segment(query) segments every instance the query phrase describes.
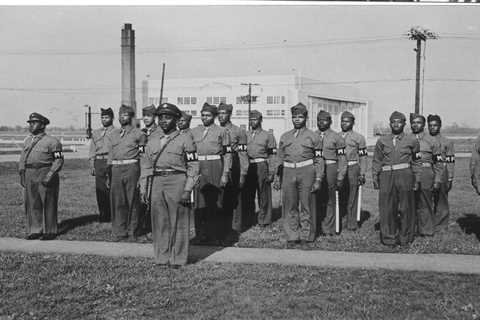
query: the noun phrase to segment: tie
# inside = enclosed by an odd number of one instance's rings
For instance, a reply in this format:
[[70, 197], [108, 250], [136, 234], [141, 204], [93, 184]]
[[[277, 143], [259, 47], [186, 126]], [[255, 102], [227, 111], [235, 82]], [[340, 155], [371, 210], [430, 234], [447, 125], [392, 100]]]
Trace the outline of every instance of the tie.
[[125, 133], [125, 131], [122, 127], [120, 135], [120, 137], [124, 138], [123, 137]]
[[208, 133], [209, 127], [205, 127], [205, 129], [202, 136], [202, 139], [206, 139], [204, 138], [206, 137]]
[[107, 128], [104, 128], [103, 130], [102, 137], [105, 137], [107, 130]]
[[322, 132], [320, 133], [321, 139], [323, 141], [325, 134], [326, 133]]
[[294, 135], [296, 139], [298, 137], [299, 131], [300, 130], [296, 130]]
[[256, 132], [257, 131], [252, 131], [252, 137], [251, 135], [252, 139], [253, 140], [254, 140]]
[[398, 136], [394, 136], [393, 139], [392, 143], [393, 141], [393, 145], [395, 148], [396, 144], [396, 143]]

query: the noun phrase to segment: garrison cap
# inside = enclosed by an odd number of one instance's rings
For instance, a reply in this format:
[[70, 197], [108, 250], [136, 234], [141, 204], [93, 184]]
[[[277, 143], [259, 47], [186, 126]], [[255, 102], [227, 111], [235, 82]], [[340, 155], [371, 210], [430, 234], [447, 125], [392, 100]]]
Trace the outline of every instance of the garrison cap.
[[107, 109], [101, 108], [100, 107], [101, 112], [101, 116], [107, 115], [113, 118], [114, 117], [114, 113], [112, 109], [110, 108], [105, 108]]
[[439, 115], [428, 115], [427, 120], [429, 122], [433, 121], [437, 121], [441, 124], [442, 123], [441, 118]]
[[328, 112], [324, 110], [320, 110], [317, 115], [317, 119], [324, 119], [331, 120], [331, 114]]
[[355, 120], [355, 119], [354, 115], [350, 112], [349, 111], [345, 111], [341, 114], [341, 118], [348, 118], [354, 120]]
[[307, 107], [303, 104], [301, 102], [296, 105], [292, 107], [291, 108], [291, 113], [294, 114], [301, 113], [305, 115], [307, 115], [308, 114]]
[[218, 111], [216, 106], [208, 104], [206, 101], [202, 107], [201, 112], [205, 111], [210, 112], [214, 115], [217, 115]]
[[175, 105], [170, 103], [163, 103], [157, 110], [157, 115], [168, 114], [173, 116], [177, 118], [180, 118], [181, 114], [181, 112], [179, 108]]
[[405, 115], [403, 113], [396, 111], [395, 111], [391, 114], [390, 119], [390, 121], [395, 120], [393, 119], [397, 119], [405, 121], [406, 119]]
[[119, 110], [119, 115], [124, 114], [122, 113], [127, 113], [132, 116], [136, 113], [135, 112], [133, 108], [129, 106], [123, 105], [122, 104]]
[[225, 110], [226, 112], [231, 114], [233, 110], [233, 105], [224, 103], [222, 103], [224, 102], [220, 103], [218, 107], [218, 111]]
[[423, 115], [415, 113], [410, 113], [410, 121], [411, 123], [414, 119], [419, 118], [420, 118], [424, 121], [422, 122], [425, 122], [425, 117]]
[[262, 113], [257, 110], [251, 110], [249, 117], [252, 119], [253, 117], [253, 119], [257, 119], [262, 118]]
[[30, 113], [29, 120], [27, 120], [28, 123], [37, 121], [44, 124], [44, 125], [48, 125], [50, 123], [49, 119], [38, 113], [35, 113], [35, 112], [31, 114]]
[[181, 118], [183, 118], [187, 121], [191, 121], [192, 117], [192, 115], [191, 114], [187, 114], [185, 111], [181, 111]]
[[142, 109], [142, 116], [155, 116], [156, 114], [156, 108], [153, 104]]

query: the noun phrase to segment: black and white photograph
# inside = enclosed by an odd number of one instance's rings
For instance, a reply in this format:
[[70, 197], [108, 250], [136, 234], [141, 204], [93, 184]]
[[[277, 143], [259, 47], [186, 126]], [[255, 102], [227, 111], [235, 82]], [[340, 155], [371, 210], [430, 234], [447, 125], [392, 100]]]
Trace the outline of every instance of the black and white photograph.
[[480, 319], [480, 0], [395, 1], [143, 1], [57, 2], [0, 2], [0, 312], [0, 320], [39, 319]]

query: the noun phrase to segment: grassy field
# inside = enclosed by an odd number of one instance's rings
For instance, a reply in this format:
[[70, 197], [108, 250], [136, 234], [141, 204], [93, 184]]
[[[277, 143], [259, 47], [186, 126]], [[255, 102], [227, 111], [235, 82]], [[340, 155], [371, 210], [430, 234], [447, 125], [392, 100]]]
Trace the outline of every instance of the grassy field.
[[246, 319], [480, 319], [480, 303], [479, 297], [480, 276], [390, 271], [376, 271], [269, 265], [215, 264], [202, 262], [175, 270], [153, 265], [152, 260], [144, 259], [57, 255], [29, 255], [4, 253], [0, 255], [0, 292], [2, 299], [0, 306], [0, 319]]
[[[340, 236], [319, 237], [315, 243], [304, 245], [301, 249], [314, 249], [381, 252], [436, 253], [440, 252], [447, 253], [480, 254], [480, 197], [475, 194], [471, 186], [468, 171], [468, 159], [457, 158], [456, 178], [453, 189], [450, 194], [451, 214], [448, 231], [440, 233], [431, 238], [417, 238], [409, 248], [389, 248], [379, 244], [379, 236], [375, 226], [378, 220], [378, 194], [372, 187], [370, 179], [364, 188], [364, 194], [362, 208], [362, 215], [364, 219], [360, 229], [356, 232], [343, 231]], [[60, 239], [71, 240], [111, 240], [110, 224], [97, 223], [97, 210], [94, 189], [94, 178], [89, 175], [87, 160], [66, 160], [65, 166], [61, 173], [61, 186], [59, 206]], [[0, 163], [0, 178], [2, 182], [0, 189], [0, 236], [23, 237], [24, 231], [23, 190], [18, 182], [18, 176], [15, 163]], [[281, 219], [275, 221], [272, 225], [264, 229], [253, 227], [242, 234], [237, 245], [245, 247], [264, 247], [281, 248], [285, 247], [285, 239], [282, 231]], [[279, 194], [274, 192], [274, 207], [279, 205]], [[274, 212], [279, 216], [279, 211], [277, 207]]]

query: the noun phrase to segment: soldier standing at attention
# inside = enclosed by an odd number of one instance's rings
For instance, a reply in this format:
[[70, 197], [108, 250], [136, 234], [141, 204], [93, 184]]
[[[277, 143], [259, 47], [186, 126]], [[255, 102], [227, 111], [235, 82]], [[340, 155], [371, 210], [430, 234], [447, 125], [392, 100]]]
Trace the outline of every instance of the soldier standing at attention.
[[433, 236], [435, 227], [434, 202], [434, 195], [438, 194], [441, 185], [444, 168], [442, 163], [440, 142], [424, 132], [426, 122], [424, 116], [411, 113], [410, 119], [412, 134], [416, 137], [420, 144], [419, 161], [421, 166], [420, 181], [420, 187], [417, 192], [416, 205], [416, 210], [418, 221], [418, 233], [422, 236]]
[[158, 264], [168, 264], [172, 266], [178, 266], [187, 264], [189, 241], [189, 215], [190, 195], [198, 179], [199, 169], [198, 159], [195, 146], [191, 135], [181, 133], [176, 128], [177, 122], [181, 115], [179, 110], [175, 105], [167, 103], [159, 107], [158, 111], [160, 131], [149, 140], [146, 147], [142, 170], [141, 188], [142, 198], [149, 197], [146, 193], [147, 176], [151, 176], [151, 199], [145, 199], [151, 201], [153, 242], [155, 259]]
[[145, 126], [145, 127], [141, 129], [147, 138], [151, 136], [157, 129], [157, 124], [155, 123], [156, 113], [156, 109], [154, 105], [152, 105], [146, 107], [142, 109], [143, 122]]
[[335, 235], [335, 219], [336, 201], [335, 192], [342, 189], [347, 170], [347, 164], [345, 154], [345, 141], [342, 136], [330, 128], [332, 121], [330, 113], [322, 110], [317, 114], [317, 125], [318, 129], [317, 133], [322, 141], [323, 149], [323, 155], [325, 166], [325, 177], [321, 190], [318, 194], [317, 207], [319, 205], [320, 217], [324, 217], [322, 223], [322, 229], [325, 235]]
[[59, 178], [58, 173], [62, 168], [64, 161], [62, 151], [62, 146], [59, 140], [45, 133], [46, 126], [50, 123], [48, 119], [40, 114], [36, 113], [32, 113], [29, 117], [29, 130], [31, 135], [26, 138], [24, 147], [21, 154], [19, 164], [20, 183], [25, 190], [24, 197], [26, 217], [26, 240], [40, 239], [45, 240], [51, 240], [55, 238], [57, 234], [57, 216], [59, 185]]
[[291, 108], [292, 120], [294, 129], [286, 132], [280, 138], [278, 150], [278, 162], [280, 165], [279, 175], [275, 175], [274, 188], [277, 190], [282, 189], [283, 215], [282, 213], [283, 223], [287, 238], [287, 245], [302, 242], [315, 242], [316, 234], [315, 194], [320, 188], [323, 174], [322, 146], [318, 135], [305, 127], [308, 114], [306, 106], [301, 103], [299, 103]]
[[480, 141], [480, 135], [475, 141], [472, 148], [470, 163], [471, 183], [478, 195], [480, 195]]
[[134, 111], [132, 107], [121, 105], [119, 112], [119, 121], [122, 128], [115, 128], [108, 137], [108, 158], [107, 162], [111, 167], [112, 176], [111, 181], [111, 190], [110, 194], [112, 214], [112, 223], [114, 238], [115, 242], [128, 238], [129, 233], [133, 241], [136, 240], [139, 234], [139, 213], [140, 209], [138, 183], [140, 172], [140, 166], [139, 161], [140, 157], [143, 152], [146, 141], [146, 137], [142, 131], [131, 124], [134, 116]]
[[216, 241], [221, 240], [221, 237], [225, 230], [219, 230], [218, 226], [219, 214], [219, 210], [222, 206], [223, 192], [223, 188], [227, 185], [232, 161], [231, 156], [232, 151], [230, 143], [230, 137], [225, 128], [216, 125], [214, 121], [217, 115], [217, 107], [206, 103], [202, 107], [201, 114], [202, 124], [192, 129], [192, 133], [197, 150], [200, 167], [200, 177], [195, 193], [196, 197], [195, 218], [196, 237], [195, 242], [200, 243], [204, 243], [212, 240]]
[[358, 202], [362, 200], [358, 198], [359, 186], [364, 185], [366, 181], [365, 176], [367, 169], [367, 158], [366, 141], [364, 136], [357, 132], [352, 130], [355, 123], [355, 118], [353, 114], [347, 111], [344, 111], [341, 116], [341, 127], [342, 131], [341, 135], [345, 142], [345, 149], [347, 164], [347, 172], [343, 187], [340, 194], [341, 210], [346, 213], [346, 224], [348, 230], [356, 230], [358, 226], [356, 217]]
[[231, 123], [231, 116], [233, 109], [233, 105], [221, 103], [218, 107], [218, 119], [221, 127], [225, 128], [230, 137], [230, 143], [232, 151], [232, 166], [230, 172], [230, 178], [225, 188], [222, 201], [223, 213], [228, 219], [232, 230], [227, 236], [226, 242], [234, 242], [238, 240], [239, 233], [243, 231], [248, 227], [243, 214], [241, 196], [241, 189], [243, 188], [249, 165], [247, 150], [247, 138], [245, 130]]
[[407, 245], [414, 240], [416, 223], [415, 202], [415, 192], [419, 190], [421, 165], [418, 160], [418, 154], [420, 150], [420, 144], [414, 135], [403, 133], [406, 122], [405, 115], [395, 110], [390, 117], [391, 134], [380, 137], [376, 143], [372, 166], [373, 184], [375, 189], [379, 191], [380, 239], [383, 244], [391, 246], [399, 245]]
[[103, 128], [100, 128], [92, 132], [92, 137], [90, 143], [89, 157], [92, 176], [95, 176], [96, 197], [99, 210], [99, 222], [109, 222], [111, 218], [110, 202], [110, 198], [108, 182], [111, 178], [111, 173], [107, 164], [108, 150], [106, 144], [107, 136], [111, 133], [114, 128], [112, 124], [113, 123], [114, 115], [113, 110], [110, 108], [105, 109], [101, 108], [101, 120]]
[[186, 133], [191, 135], [190, 122], [191, 124], [192, 115], [188, 114], [183, 111], [181, 111], [181, 116], [177, 123], [177, 126], [181, 133]]
[[455, 155], [454, 145], [452, 141], [443, 136], [440, 132], [442, 123], [440, 116], [436, 115], [429, 115], [427, 118], [428, 128], [430, 135], [440, 144], [442, 161], [444, 167], [441, 185], [439, 191], [434, 198], [434, 222], [435, 232], [448, 227], [449, 213], [448, 193], [451, 190], [454, 177]]

